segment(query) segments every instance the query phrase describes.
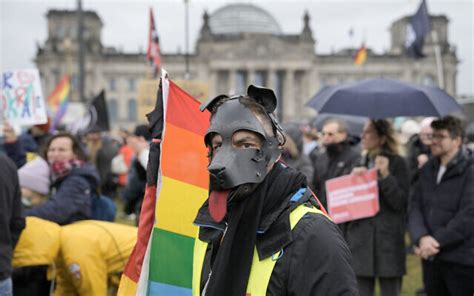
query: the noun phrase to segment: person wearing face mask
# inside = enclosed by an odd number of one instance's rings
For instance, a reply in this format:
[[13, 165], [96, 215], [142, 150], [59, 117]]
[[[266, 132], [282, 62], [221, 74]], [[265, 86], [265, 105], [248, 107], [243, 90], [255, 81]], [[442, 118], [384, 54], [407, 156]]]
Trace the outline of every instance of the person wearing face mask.
[[60, 133], [53, 136], [47, 141], [45, 151], [45, 158], [50, 168], [51, 187], [50, 198], [45, 202], [39, 205], [25, 210], [26, 216], [34, 216], [57, 223], [61, 225], [66, 225], [81, 220], [89, 219], [91, 216], [91, 200], [92, 195], [96, 190], [100, 183], [97, 170], [94, 166], [87, 162], [87, 157], [84, 151], [75, 137], [68, 133]]
[[406, 228], [406, 221], [409, 184], [409, 175], [407, 166], [404, 159], [399, 155], [398, 144], [393, 126], [390, 122], [384, 119], [370, 121], [364, 126], [361, 143], [364, 150], [360, 166], [353, 169], [352, 174], [363, 174], [369, 169], [373, 168], [377, 169], [378, 176], [379, 204], [380, 210], [375, 216], [348, 222], [345, 226], [345, 237], [353, 255], [354, 263], [354, 268], [357, 278], [361, 295], [374, 295], [375, 280], [379, 282], [381, 296], [394, 295], [400, 295], [403, 275], [406, 269], [405, 264], [406, 258], [404, 237]]
[[327, 180], [349, 174], [354, 167], [360, 162], [360, 152], [348, 142], [347, 124], [342, 119], [332, 118], [326, 121], [322, 129], [322, 144], [325, 149], [320, 152], [314, 163], [314, 170], [313, 185], [316, 196], [320, 199], [325, 207], [327, 204], [325, 184]]
[[211, 111], [210, 126], [204, 139], [209, 151], [210, 190], [208, 199], [199, 210], [194, 222], [199, 228], [198, 238], [195, 242], [193, 269], [193, 295], [358, 295], [355, 276], [351, 266], [350, 253], [338, 228], [324, 213], [317, 200], [309, 189], [304, 175], [279, 162], [284, 141], [283, 132], [273, 113], [276, 108], [276, 98], [272, 90], [251, 85], [248, 89], [248, 95], [232, 97], [221, 95], [200, 107]]

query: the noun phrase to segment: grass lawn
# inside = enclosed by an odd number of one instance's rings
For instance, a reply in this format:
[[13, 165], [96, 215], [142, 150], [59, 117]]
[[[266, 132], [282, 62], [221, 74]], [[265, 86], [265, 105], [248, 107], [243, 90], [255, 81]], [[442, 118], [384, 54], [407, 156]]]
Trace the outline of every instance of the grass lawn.
[[422, 287], [422, 278], [421, 265], [420, 258], [410, 253], [407, 257], [407, 274], [403, 278], [402, 291], [402, 295], [407, 295], [414, 296], [416, 290]]

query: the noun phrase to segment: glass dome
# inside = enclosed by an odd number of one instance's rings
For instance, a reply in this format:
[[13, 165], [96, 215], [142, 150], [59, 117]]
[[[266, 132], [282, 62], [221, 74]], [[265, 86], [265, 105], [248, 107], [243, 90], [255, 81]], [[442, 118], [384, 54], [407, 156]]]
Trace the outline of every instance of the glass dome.
[[261, 33], [274, 34], [278, 35], [282, 33], [279, 25], [275, 19], [266, 11], [256, 6], [249, 4], [230, 4], [219, 9], [212, 14], [209, 21], [212, 34], [227, 34], [250, 33]]

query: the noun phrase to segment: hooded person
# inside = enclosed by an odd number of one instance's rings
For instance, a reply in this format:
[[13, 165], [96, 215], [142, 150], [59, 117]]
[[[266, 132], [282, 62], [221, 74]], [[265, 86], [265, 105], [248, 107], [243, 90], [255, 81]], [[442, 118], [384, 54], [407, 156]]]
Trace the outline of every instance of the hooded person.
[[221, 95], [202, 105], [201, 110], [211, 110], [210, 126], [204, 139], [209, 151], [210, 190], [208, 199], [200, 209], [194, 222], [200, 229], [195, 243], [193, 269], [193, 295], [292, 295], [358, 295], [356, 279], [352, 269], [350, 253], [338, 228], [326, 215], [309, 189], [304, 175], [278, 161], [281, 155], [281, 147], [285, 141], [282, 129], [273, 113], [277, 100], [272, 90], [252, 86], [248, 87], [248, 95], [232, 97]]

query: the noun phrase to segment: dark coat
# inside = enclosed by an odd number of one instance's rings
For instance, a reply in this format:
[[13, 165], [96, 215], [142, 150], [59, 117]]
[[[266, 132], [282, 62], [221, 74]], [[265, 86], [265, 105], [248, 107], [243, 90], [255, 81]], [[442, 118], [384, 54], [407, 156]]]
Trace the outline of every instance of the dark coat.
[[52, 221], [62, 225], [69, 224], [81, 220], [90, 219], [91, 215], [91, 197], [96, 191], [100, 183], [100, 179], [97, 170], [93, 165], [87, 163], [80, 168], [75, 168], [65, 177], [58, 180], [52, 184], [53, 194], [49, 200], [42, 204], [26, 210], [26, 216], [36, 216], [46, 220]]
[[21, 199], [21, 195], [16, 166], [6, 155], [0, 154], [0, 281], [5, 279], [11, 276], [11, 262], [13, 251], [18, 240], [22, 230], [25, 226], [25, 220], [22, 214]]
[[20, 168], [26, 163], [27, 159], [26, 151], [20, 141], [14, 141], [16, 142], [8, 143], [4, 143], [4, 148], [6, 153], [11, 160], [13, 160], [16, 165], [17, 168]]
[[421, 169], [420, 178], [413, 192], [409, 223], [410, 232], [413, 242], [417, 245], [421, 236], [431, 235], [440, 243], [441, 251], [436, 257], [443, 261], [474, 266], [474, 164], [472, 152], [463, 147], [456, 156], [448, 163], [447, 169], [438, 185], [436, 181], [440, 163], [438, 158], [433, 158]]
[[298, 157], [294, 158], [283, 158], [282, 161], [290, 167], [300, 172], [304, 175], [306, 176], [308, 184], [312, 181], [313, 177], [313, 166], [310, 159], [307, 155], [301, 154], [299, 154]]
[[[308, 213], [299, 222], [291, 232], [291, 240], [285, 248], [283, 255], [278, 259], [271, 276], [266, 295], [355, 295], [359, 295], [355, 276], [351, 264], [351, 255], [339, 229], [334, 223], [321, 214]], [[273, 235], [266, 235], [264, 240], [258, 242], [266, 247], [259, 250], [263, 256], [271, 256], [271, 253], [266, 255], [264, 250], [279, 250], [282, 246], [281, 233], [270, 230], [273, 228], [280, 229], [277, 221], [265, 232]], [[303, 202], [311, 206], [316, 203], [308, 190], [298, 202], [292, 205], [293, 209]], [[211, 245], [209, 246], [205, 257], [203, 266], [209, 266]], [[205, 285], [207, 278], [204, 273], [201, 277], [201, 288]], [[261, 221], [261, 225], [265, 225], [269, 221]], [[210, 237], [216, 234], [208, 233]], [[275, 217], [271, 213], [268, 217]], [[216, 232], [221, 230], [211, 230]]]
[[100, 177], [101, 183], [100, 185], [102, 194], [109, 196], [113, 198], [115, 194], [116, 189], [118, 185], [118, 177], [112, 173], [111, 168], [112, 159], [118, 154], [119, 150], [119, 146], [112, 141], [111, 139], [107, 138], [102, 138], [102, 146], [97, 152], [95, 163]]
[[406, 222], [409, 182], [408, 170], [405, 162], [403, 158], [397, 155], [392, 155], [388, 157], [390, 162], [389, 167], [390, 175], [387, 177], [378, 181], [380, 210], [376, 216], [345, 223], [344, 233], [345, 237], [353, 256], [354, 269], [357, 276], [376, 277], [401, 277], [405, 272], [405, 249], [404, 236], [406, 228]]
[[141, 205], [143, 201], [146, 187], [147, 176], [146, 175], [146, 170], [140, 163], [137, 158], [134, 158], [131, 164], [128, 176], [128, 180], [127, 184], [122, 193], [122, 197], [125, 203], [124, 208], [124, 213], [129, 214], [135, 213], [138, 217], [140, 213], [141, 209]]
[[412, 136], [409, 141], [407, 145], [407, 155], [406, 157], [408, 166], [410, 173], [410, 179], [412, 184], [416, 183], [419, 176], [418, 161], [418, 156], [425, 153], [429, 157], [431, 157], [431, 152], [430, 147], [423, 144], [420, 139], [418, 133], [417, 135]]
[[345, 142], [332, 146], [335, 148], [330, 151], [325, 151], [321, 153], [316, 157], [314, 165], [314, 175], [313, 180], [314, 192], [325, 208], [327, 206], [326, 189], [325, 184], [327, 180], [345, 175], [350, 174], [353, 168], [359, 164], [360, 160], [360, 151], [359, 151], [347, 142]]

